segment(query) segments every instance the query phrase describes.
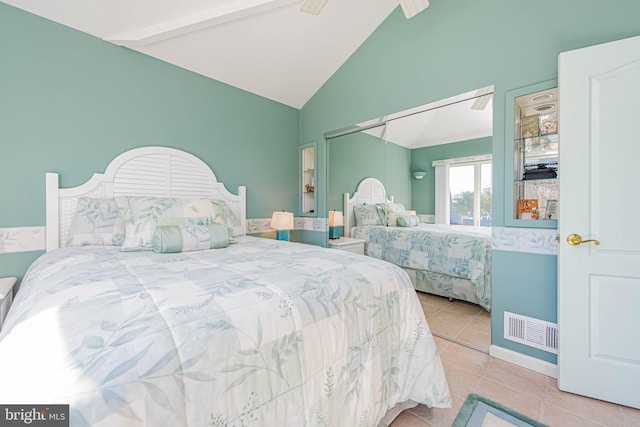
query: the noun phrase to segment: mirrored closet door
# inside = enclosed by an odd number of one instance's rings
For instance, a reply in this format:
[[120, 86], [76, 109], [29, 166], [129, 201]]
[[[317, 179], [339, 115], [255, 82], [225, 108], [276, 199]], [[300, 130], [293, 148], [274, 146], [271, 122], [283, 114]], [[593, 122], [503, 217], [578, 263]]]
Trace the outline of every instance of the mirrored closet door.
[[[492, 123], [492, 88], [484, 88], [444, 100], [356, 125], [352, 129], [328, 136], [328, 179], [327, 206], [331, 210], [347, 213], [344, 196], [348, 192], [351, 198], [365, 178], [375, 178], [384, 186], [386, 201], [379, 228], [394, 230], [394, 234], [413, 233], [411, 237], [401, 250], [391, 249], [399, 246], [385, 240], [381, 230], [343, 230], [342, 234], [367, 240], [367, 254], [395, 263], [407, 272], [415, 286], [433, 334], [488, 352], [490, 341], [490, 276], [491, 251], [490, 234]], [[476, 239], [475, 234], [482, 236], [483, 244], [472, 244], [485, 249], [464, 255], [476, 259], [483, 266], [480, 270], [463, 272], [459, 278], [445, 265], [456, 260], [438, 259], [437, 253], [447, 252], [446, 248], [432, 249], [439, 245], [457, 240], [464, 246], [464, 239]], [[391, 209], [398, 216], [415, 216], [420, 226], [409, 229], [388, 222]], [[467, 237], [455, 237], [446, 227], [465, 228]], [[437, 182], [436, 166], [444, 161], [444, 182]], [[434, 225], [438, 208], [447, 212], [446, 221]], [[421, 227], [425, 228], [424, 240], [414, 237]], [[418, 263], [420, 258], [431, 258], [431, 266]], [[444, 188], [436, 195], [437, 184]]]

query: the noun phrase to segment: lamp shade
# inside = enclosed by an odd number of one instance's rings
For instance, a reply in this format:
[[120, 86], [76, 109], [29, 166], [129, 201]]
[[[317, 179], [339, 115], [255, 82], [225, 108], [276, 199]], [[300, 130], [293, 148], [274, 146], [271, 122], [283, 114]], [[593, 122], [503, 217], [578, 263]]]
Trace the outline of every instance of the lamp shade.
[[406, 214], [410, 216], [414, 216], [418, 213], [414, 210], [408, 210], [407, 209]]
[[283, 211], [278, 211], [274, 212], [271, 221], [271, 228], [278, 230], [290, 230], [294, 228], [294, 220], [293, 213], [287, 212]]
[[343, 217], [343, 213], [339, 211], [334, 210], [329, 212], [329, 226], [332, 227], [343, 226], [344, 224]]
[[426, 174], [426, 172], [424, 171], [415, 171], [411, 173], [415, 176], [413, 177], [417, 179], [422, 179]]

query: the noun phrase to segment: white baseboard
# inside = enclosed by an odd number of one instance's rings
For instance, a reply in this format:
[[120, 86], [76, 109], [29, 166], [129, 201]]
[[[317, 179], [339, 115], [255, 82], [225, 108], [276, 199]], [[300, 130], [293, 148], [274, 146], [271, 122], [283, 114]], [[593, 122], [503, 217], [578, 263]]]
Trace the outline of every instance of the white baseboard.
[[489, 351], [490, 355], [497, 358], [522, 367], [545, 375], [554, 378], [558, 379], [558, 366], [554, 364], [526, 355], [494, 345], [491, 345]]

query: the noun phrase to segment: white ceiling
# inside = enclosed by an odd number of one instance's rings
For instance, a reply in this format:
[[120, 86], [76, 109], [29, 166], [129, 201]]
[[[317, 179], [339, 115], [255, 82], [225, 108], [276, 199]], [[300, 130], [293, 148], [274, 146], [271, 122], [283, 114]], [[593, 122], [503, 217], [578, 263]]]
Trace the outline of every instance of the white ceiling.
[[[493, 135], [493, 85], [464, 93], [380, 118], [360, 123], [355, 127], [365, 128], [380, 123], [380, 126], [367, 129], [365, 133], [410, 149], [432, 146], [487, 137]], [[486, 101], [480, 104], [480, 100]]]
[[225, 83], [296, 108], [300, 109], [398, 5], [398, 0], [330, 0], [317, 17], [299, 11], [302, 0], [70, 0], [45, 1], [41, 0], [3, 0], [8, 4], [116, 44], [121, 45]]

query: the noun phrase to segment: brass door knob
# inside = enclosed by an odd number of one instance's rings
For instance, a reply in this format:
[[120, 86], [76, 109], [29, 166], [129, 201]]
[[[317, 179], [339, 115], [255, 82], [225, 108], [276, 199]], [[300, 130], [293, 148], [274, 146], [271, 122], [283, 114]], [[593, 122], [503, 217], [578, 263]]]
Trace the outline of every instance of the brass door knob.
[[593, 242], [594, 245], [600, 245], [600, 241], [599, 241], [595, 239], [583, 240], [581, 236], [577, 234], [569, 234], [566, 239], [567, 243], [574, 246], [577, 245], [590, 242]]

